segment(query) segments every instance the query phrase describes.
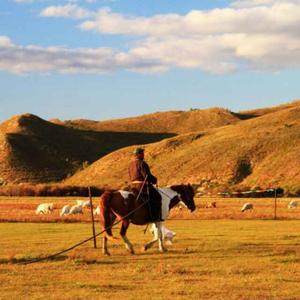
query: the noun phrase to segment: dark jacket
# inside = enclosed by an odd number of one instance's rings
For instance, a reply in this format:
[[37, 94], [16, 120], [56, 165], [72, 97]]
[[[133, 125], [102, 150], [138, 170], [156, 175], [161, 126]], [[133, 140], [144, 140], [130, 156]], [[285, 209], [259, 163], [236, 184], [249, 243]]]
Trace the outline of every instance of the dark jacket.
[[129, 165], [128, 171], [129, 173], [129, 177], [131, 182], [136, 181], [144, 181], [147, 175], [148, 175], [147, 179], [147, 183], [156, 184], [157, 182], [157, 178], [151, 174], [151, 172], [148, 164], [144, 161], [140, 159], [134, 159]]

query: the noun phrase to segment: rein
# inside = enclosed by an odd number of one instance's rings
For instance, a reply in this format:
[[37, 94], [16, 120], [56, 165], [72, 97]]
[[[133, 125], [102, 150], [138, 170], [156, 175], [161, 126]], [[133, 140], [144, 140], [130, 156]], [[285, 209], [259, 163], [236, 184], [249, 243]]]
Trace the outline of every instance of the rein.
[[[19, 263], [19, 264], [26, 265], [46, 260], [55, 258], [57, 256], [65, 253], [70, 251], [79, 246], [86, 243], [91, 240], [95, 238], [94, 237], [93, 235], [92, 237], [86, 239], [66, 249], [60, 251], [56, 253], [49, 255], [48, 256], [30, 260], [28, 261]], [[149, 199], [146, 201], [142, 201], [144, 202], [126, 215], [121, 218], [110, 226], [108, 228], [110, 228], [110, 229], [114, 227], [125, 219], [131, 215], [146, 204], [149, 200]], [[143, 188], [147, 179], [148, 175], [147, 175], [145, 179], [137, 197], [136, 200], [138, 200], [141, 194]], [[95, 237], [97, 237], [104, 233], [107, 229], [107, 228], [96, 234]]]

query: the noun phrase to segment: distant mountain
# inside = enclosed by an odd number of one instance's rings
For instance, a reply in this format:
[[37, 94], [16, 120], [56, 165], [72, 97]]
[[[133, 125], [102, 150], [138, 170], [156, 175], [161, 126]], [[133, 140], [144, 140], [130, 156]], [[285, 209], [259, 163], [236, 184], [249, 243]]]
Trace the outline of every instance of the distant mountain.
[[[154, 174], [158, 176], [160, 185], [188, 182], [204, 186], [231, 186], [235, 185], [252, 187], [259, 186], [263, 188], [280, 186], [292, 191], [300, 191], [300, 102], [294, 103], [280, 107], [262, 110], [256, 110], [238, 113], [239, 118], [244, 120], [226, 126], [184, 134], [145, 146], [146, 159], [152, 168]], [[133, 147], [128, 147], [109, 154], [100, 159], [84, 170], [76, 174], [64, 182], [69, 184], [122, 186], [128, 180], [127, 173], [128, 164], [132, 157]]]
[[58, 120], [52, 120], [52, 122], [74, 128], [97, 131], [132, 132], [148, 132], [155, 133], [159, 132], [179, 134], [209, 129], [236, 123], [240, 121], [239, 116], [223, 108], [212, 108], [203, 110], [195, 109], [188, 111], [179, 111], [159, 112], [136, 117], [112, 120], [105, 121], [77, 120], [62, 121]]
[[0, 125], [0, 183], [41, 182], [47, 182], [58, 181], [63, 179], [103, 156], [115, 150], [130, 145], [153, 142], [172, 136], [172, 134], [164, 133], [141, 133], [103, 132], [99, 132], [75, 129], [49, 122], [30, 114], [21, 115], [13, 117]]

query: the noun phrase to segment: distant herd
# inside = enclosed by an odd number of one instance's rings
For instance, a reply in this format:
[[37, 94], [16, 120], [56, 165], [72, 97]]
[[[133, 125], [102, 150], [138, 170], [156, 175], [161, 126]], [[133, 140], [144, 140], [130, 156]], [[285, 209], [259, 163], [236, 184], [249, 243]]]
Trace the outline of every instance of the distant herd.
[[[83, 209], [92, 207], [89, 200], [75, 200], [75, 204], [73, 206], [69, 205], [64, 205], [59, 213], [61, 217], [69, 215], [83, 214]], [[35, 212], [37, 214], [49, 214], [53, 213], [54, 209], [54, 203], [42, 203], [38, 205], [38, 206]], [[164, 225], [162, 223], [162, 234], [165, 241], [167, 245], [172, 245], [174, 236], [175, 237], [176, 233], [169, 229]], [[254, 209], [254, 205], [248, 201], [247, 203], [243, 204], [242, 209], [241, 207], [241, 212], [245, 212], [245, 211]], [[293, 209], [298, 207], [299, 203], [297, 200], [293, 200], [287, 205], [288, 209]], [[214, 201], [207, 204], [204, 208], [211, 209], [217, 208], [217, 202]], [[94, 216], [100, 215], [100, 206], [97, 206], [93, 211]], [[154, 224], [150, 228], [150, 232], [155, 236]], [[182, 209], [185, 206], [181, 201], [178, 205], [178, 209]]]
[[[75, 200], [76, 204], [72, 206], [70, 205], [64, 205], [60, 212], [60, 216], [71, 215], [79, 214], [83, 214], [83, 209], [86, 208], [90, 208], [90, 201], [88, 200]], [[54, 210], [54, 204], [52, 203], [43, 203], [39, 204], [35, 212], [37, 214], [51, 214]], [[244, 212], [248, 210], [252, 210], [254, 209], [254, 205], [252, 203], [248, 202], [242, 205], [241, 212]], [[288, 205], [288, 209], [292, 209], [298, 207], [299, 203], [297, 200], [292, 200]], [[217, 202], [210, 202], [204, 207], [207, 208], [217, 208]], [[94, 216], [95, 215], [100, 215], [100, 208], [98, 205], [93, 211]], [[182, 209], [183, 204], [181, 202], [178, 206], [179, 209]]]

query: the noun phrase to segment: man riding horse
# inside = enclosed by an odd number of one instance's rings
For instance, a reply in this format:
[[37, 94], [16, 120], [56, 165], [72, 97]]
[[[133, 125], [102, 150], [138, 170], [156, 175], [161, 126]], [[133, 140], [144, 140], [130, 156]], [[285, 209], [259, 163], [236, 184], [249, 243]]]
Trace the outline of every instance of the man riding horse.
[[131, 189], [137, 197], [138, 194], [141, 193], [141, 197], [144, 201], [148, 201], [149, 213], [149, 222], [163, 221], [161, 218], [161, 196], [157, 190], [153, 185], [157, 183], [157, 178], [151, 174], [150, 168], [148, 164], [144, 160], [144, 149], [140, 148], [136, 148], [134, 151], [135, 159], [130, 163], [128, 168], [129, 176], [131, 182], [130, 185]]

